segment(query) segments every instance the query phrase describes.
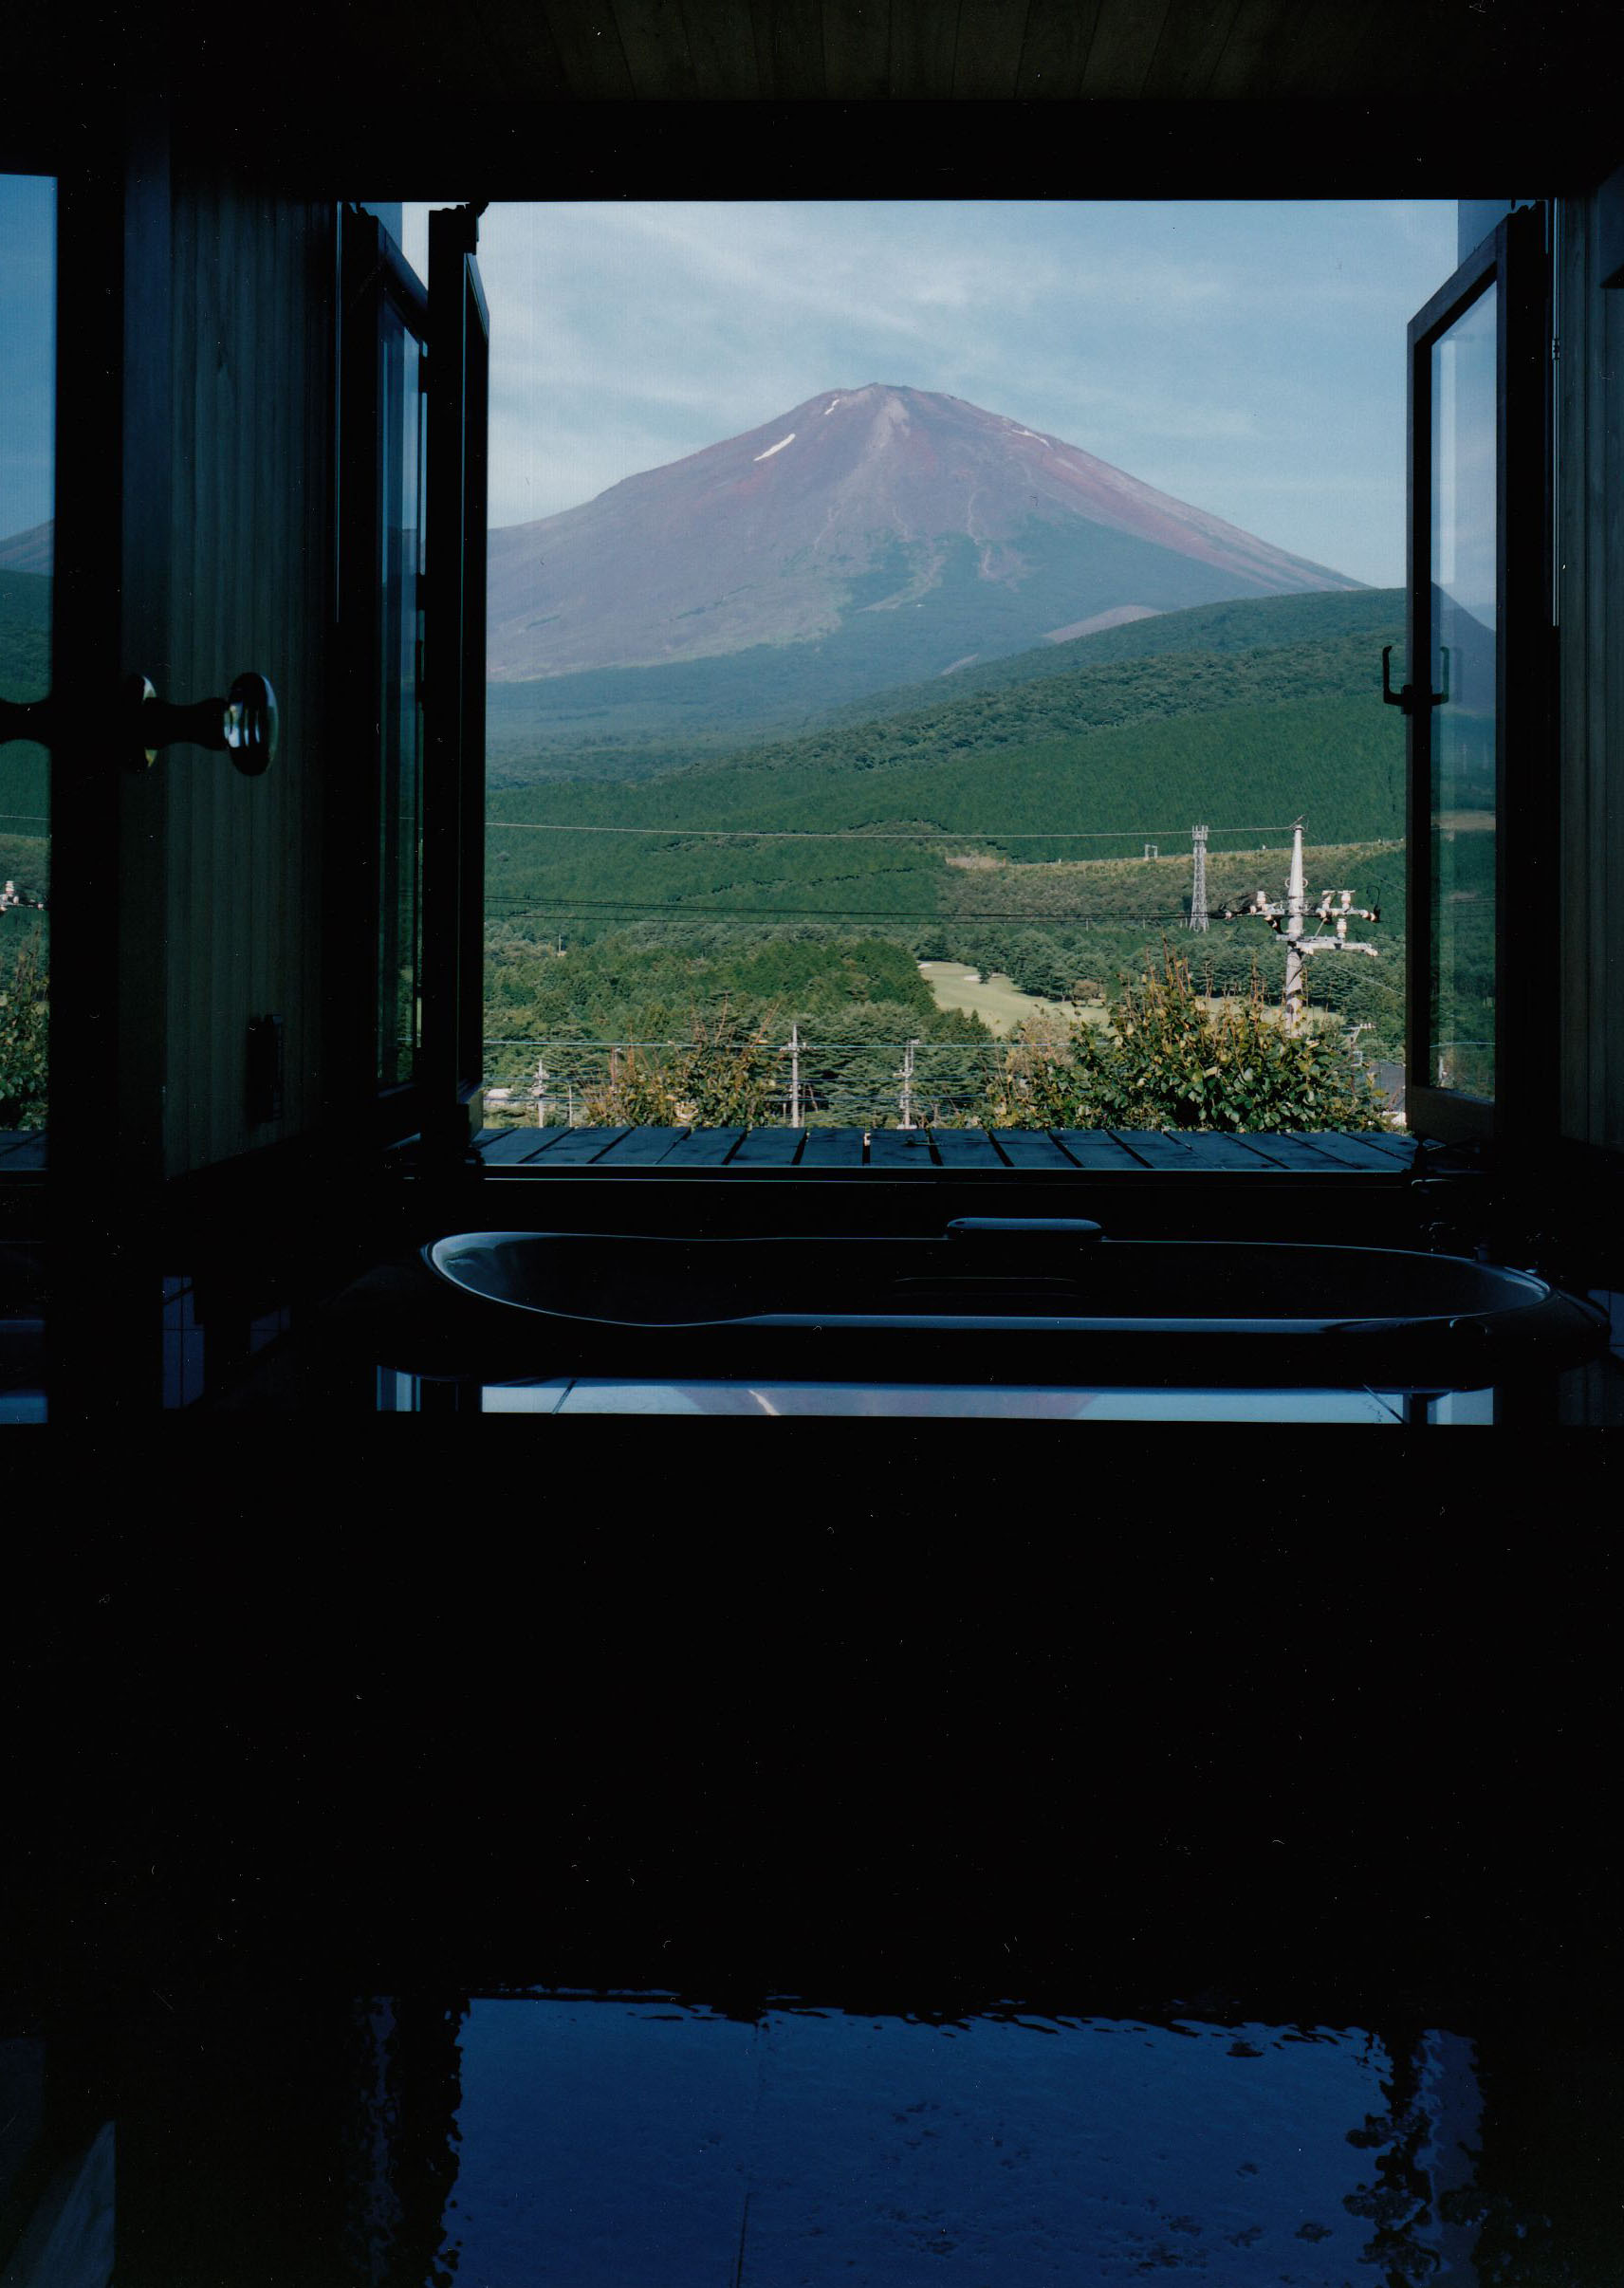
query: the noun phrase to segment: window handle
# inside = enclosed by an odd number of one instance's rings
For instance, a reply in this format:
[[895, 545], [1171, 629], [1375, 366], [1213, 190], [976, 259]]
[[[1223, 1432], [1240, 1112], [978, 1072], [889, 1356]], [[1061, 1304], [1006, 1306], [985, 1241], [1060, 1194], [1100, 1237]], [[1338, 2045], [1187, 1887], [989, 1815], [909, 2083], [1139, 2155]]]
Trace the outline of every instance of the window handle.
[[170, 745], [188, 744], [229, 754], [236, 769], [245, 776], [259, 776], [274, 759], [278, 740], [279, 711], [274, 691], [265, 676], [250, 672], [237, 676], [226, 696], [181, 705], [160, 700], [148, 677], [132, 677], [126, 686], [137, 720], [127, 758], [131, 768], [143, 769], [155, 764], [158, 750]]
[[[162, 747], [184, 743], [229, 754], [238, 771], [249, 777], [261, 775], [274, 759], [278, 741], [279, 712], [274, 691], [265, 676], [248, 673], [235, 678], [227, 695], [182, 706], [159, 700], [149, 678], [135, 675], [125, 685], [126, 705], [136, 721], [125, 736], [125, 758], [132, 768], [150, 768]], [[59, 735], [57, 710], [53, 698], [20, 704], [0, 698], [0, 745], [14, 741], [54, 742]]]
[[14, 741], [33, 741], [48, 745], [53, 735], [51, 703], [47, 698], [25, 704], [0, 699], [0, 745]]
[[[1382, 696], [1385, 703], [1398, 707], [1407, 714], [1412, 711], [1414, 701], [1413, 686], [1407, 683], [1395, 692], [1391, 684], [1390, 662], [1393, 647], [1390, 644], [1382, 648]], [[1434, 707], [1448, 703], [1449, 695], [1449, 648], [1441, 645], [1444, 689], [1440, 692], [1430, 692], [1430, 704]]]

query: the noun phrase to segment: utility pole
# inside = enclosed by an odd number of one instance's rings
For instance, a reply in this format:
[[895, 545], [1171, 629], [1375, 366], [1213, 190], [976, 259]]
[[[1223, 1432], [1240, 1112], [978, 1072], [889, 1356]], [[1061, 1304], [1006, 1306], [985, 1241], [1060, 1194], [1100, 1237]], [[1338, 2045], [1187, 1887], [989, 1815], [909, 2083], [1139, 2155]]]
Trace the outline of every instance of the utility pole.
[[801, 1112], [800, 1067], [800, 1049], [798, 1021], [793, 1025], [790, 1044], [791, 1065], [790, 1127], [797, 1130], [803, 1125]]
[[544, 1060], [538, 1060], [537, 1071], [538, 1126], [544, 1129], [546, 1113], [546, 1073]]
[[1353, 907], [1351, 890], [1323, 893], [1312, 915], [1322, 930], [1327, 921], [1335, 925], [1335, 935], [1305, 936], [1305, 921], [1308, 917], [1302, 858], [1302, 821], [1294, 823], [1292, 858], [1283, 906], [1272, 903], [1260, 889], [1244, 905], [1223, 909], [1226, 920], [1244, 915], [1264, 918], [1287, 941], [1283, 1027], [1289, 1036], [1300, 1031], [1305, 998], [1305, 957], [1320, 951], [1359, 952], [1378, 958], [1379, 950], [1372, 944], [1348, 940], [1347, 924], [1353, 917], [1380, 922], [1379, 910]]
[[913, 1118], [913, 1087], [914, 1065], [914, 1053], [918, 1043], [912, 1040], [906, 1044], [902, 1081], [900, 1127], [905, 1130], [913, 1128], [915, 1124]]
[[1193, 874], [1192, 895], [1189, 926], [1191, 931], [1207, 932], [1209, 925], [1207, 903], [1206, 864], [1209, 829], [1206, 824], [1192, 826], [1193, 857]]

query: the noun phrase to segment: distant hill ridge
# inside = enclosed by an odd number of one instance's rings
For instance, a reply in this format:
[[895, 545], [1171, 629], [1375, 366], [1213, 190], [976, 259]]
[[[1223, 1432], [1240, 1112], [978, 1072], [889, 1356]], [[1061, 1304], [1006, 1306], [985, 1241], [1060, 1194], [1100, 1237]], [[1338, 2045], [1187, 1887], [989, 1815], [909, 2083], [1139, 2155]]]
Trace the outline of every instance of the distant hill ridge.
[[599, 753], [591, 742], [555, 747], [526, 738], [519, 721], [503, 716], [500, 686], [491, 692], [490, 779], [493, 786], [563, 776], [630, 778], [711, 767], [759, 768], [858, 751], [893, 757], [934, 747], [942, 756], [1127, 722], [1313, 695], [1379, 700], [1380, 646], [1404, 641], [1402, 590], [1363, 590], [1206, 606], [1141, 620], [887, 692], [830, 712], [813, 729], [746, 741], [738, 733], [712, 757], [653, 740], [644, 751]]
[[[1284, 829], [1301, 814], [1316, 844], [1391, 841], [1404, 833], [1404, 725], [1380, 700], [1380, 644], [1402, 639], [1402, 596], [1396, 592], [1283, 600], [1259, 609], [1292, 618], [1286, 629], [1183, 614], [1185, 649], [1097, 658], [1136, 638], [1179, 639], [1172, 617], [1083, 638], [1048, 670], [895, 714], [718, 754], [626, 784], [551, 781], [491, 786], [489, 883], [493, 918], [537, 914], [552, 926], [601, 931], [655, 911], [698, 923], [708, 911], [780, 918], [964, 916], [968, 878], [947, 865], [950, 855], [978, 853], [1022, 861], [987, 883], [1000, 909], [1032, 862], [1140, 856], [1144, 837], [1169, 833], [1185, 845], [1192, 821], [1212, 826], [1214, 855], [1269, 839], [1233, 829]], [[526, 824], [616, 826], [615, 834], [526, 833]], [[912, 840], [918, 828], [953, 841]], [[765, 840], [799, 829], [807, 840]]]

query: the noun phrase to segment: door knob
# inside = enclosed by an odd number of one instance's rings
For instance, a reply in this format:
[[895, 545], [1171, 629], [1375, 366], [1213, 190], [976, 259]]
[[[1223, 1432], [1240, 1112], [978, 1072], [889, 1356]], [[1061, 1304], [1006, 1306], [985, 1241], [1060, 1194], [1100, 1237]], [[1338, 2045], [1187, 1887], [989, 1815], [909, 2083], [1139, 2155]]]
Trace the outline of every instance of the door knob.
[[249, 777], [261, 775], [275, 757], [279, 725], [278, 706], [272, 688], [265, 676], [249, 672], [236, 677], [226, 696], [181, 705], [160, 700], [148, 677], [132, 677], [127, 688], [138, 718], [128, 759], [131, 768], [144, 769], [155, 764], [158, 749], [173, 744], [190, 744], [228, 754], [239, 772]]
[[[229, 754], [238, 771], [249, 777], [261, 775], [275, 758], [280, 719], [274, 691], [265, 676], [250, 673], [237, 676], [226, 696], [181, 706], [159, 700], [149, 678], [135, 675], [125, 682], [125, 704], [136, 719], [122, 738], [126, 764], [137, 770], [152, 766], [161, 747], [182, 742]], [[0, 745], [20, 740], [51, 744], [59, 735], [56, 704], [50, 698], [21, 704], [0, 698]]]

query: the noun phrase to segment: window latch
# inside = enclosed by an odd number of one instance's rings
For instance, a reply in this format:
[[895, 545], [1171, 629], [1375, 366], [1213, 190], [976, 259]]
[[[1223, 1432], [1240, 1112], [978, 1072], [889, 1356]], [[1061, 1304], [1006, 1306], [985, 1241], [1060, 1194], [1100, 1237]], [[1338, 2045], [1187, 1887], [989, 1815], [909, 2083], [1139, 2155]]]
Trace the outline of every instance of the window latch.
[[[1407, 714], [1412, 712], [1415, 705], [1414, 687], [1408, 682], [1395, 692], [1391, 681], [1390, 662], [1393, 647], [1390, 644], [1382, 647], [1382, 695], [1384, 703], [1398, 707]], [[1449, 695], [1449, 647], [1440, 646], [1443, 667], [1444, 690], [1429, 692], [1430, 704], [1434, 707], [1448, 703]]]

